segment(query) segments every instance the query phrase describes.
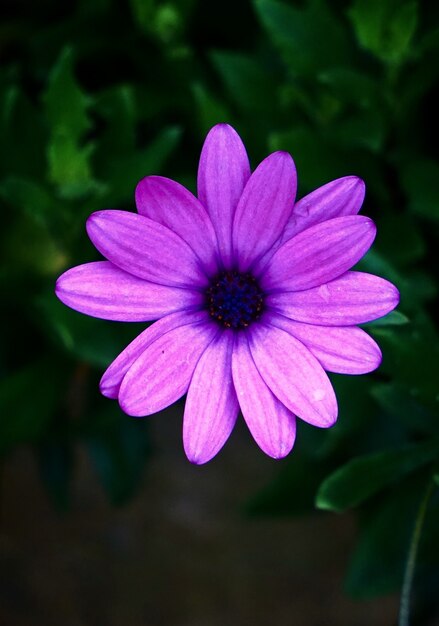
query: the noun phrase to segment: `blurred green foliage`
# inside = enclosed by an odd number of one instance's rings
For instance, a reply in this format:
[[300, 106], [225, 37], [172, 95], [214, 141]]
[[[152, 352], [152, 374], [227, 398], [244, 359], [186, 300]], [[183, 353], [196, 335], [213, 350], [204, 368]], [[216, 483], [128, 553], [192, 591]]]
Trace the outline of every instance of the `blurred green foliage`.
[[[374, 249], [358, 266], [396, 282], [402, 293], [400, 311], [366, 326], [383, 348], [384, 362], [378, 373], [360, 378], [332, 376], [341, 408], [338, 426], [323, 432], [301, 425], [296, 451], [280, 466], [278, 478], [247, 505], [252, 515], [297, 515], [317, 507], [337, 511], [356, 507], [361, 532], [347, 575], [347, 591], [361, 597], [393, 591], [401, 585], [403, 567], [422, 489], [434, 474], [438, 482], [439, 393], [438, 382], [439, 345], [435, 299], [437, 295], [439, 212], [439, 162], [435, 138], [438, 103], [439, 7], [433, 3], [405, 0], [297, 1], [260, 0], [214, 4], [193, 0], [70, 1], [66, 2], [18, 0], [6, 4], [0, 32], [0, 199], [2, 211], [0, 288], [1, 314], [0, 452], [7, 455], [19, 444], [33, 445], [48, 492], [57, 506], [66, 509], [77, 444], [85, 444], [111, 500], [120, 505], [137, 491], [150, 449], [146, 421], [129, 419], [96, 392], [101, 371], [140, 328], [91, 319], [64, 308], [53, 295], [55, 277], [66, 268], [98, 257], [84, 234], [84, 221], [91, 211], [107, 207], [132, 209], [134, 184], [142, 177], [153, 172], [176, 178], [194, 190], [197, 156], [206, 131], [217, 122], [228, 121], [240, 131], [255, 165], [270, 150], [284, 149], [292, 153], [299, 171], [299, 196], [335, 177], [356, 173], [366, 181], [368, 191], [364, 212], [376, 220], [379, 234]], [[437, 494], [430, 503], [421, 549], [418, 600], [419, 611], [431, 605], [438, 573], [439, 541], [436, 533], [439, 507]]]

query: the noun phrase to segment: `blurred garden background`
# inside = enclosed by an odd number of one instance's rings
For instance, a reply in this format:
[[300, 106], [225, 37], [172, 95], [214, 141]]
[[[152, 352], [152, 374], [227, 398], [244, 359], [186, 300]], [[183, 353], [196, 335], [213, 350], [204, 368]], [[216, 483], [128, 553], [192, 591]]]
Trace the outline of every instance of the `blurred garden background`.
[[[0, 30], [0, 337], [0, 624], [7, 626], [193, 626], [291, 624], [310, 626], [397, 625], [401, 589], [416, 521], [425, 513], [413, 583], [410, 625], [439, 625], [439, 347], [436, 309], [439, 231], [439, 86], [439, 4], [414, 0], [221, 0], [127, 0], [2, 0]], [[367, 193], [363, 211], [377, 222], [379, 237], [359, 267], [393, 281], [402, 292], [399, 310], [367, 327], [383, 348], [384, 362], [375, 374], [357, 377], [331, 375], [340, 405], [340, 421], [328, 432], [300, 423], [295, 449], [286, 460], [274, 462], [258, 450], [242, 422], [218, 457], [206, 466], [194, 467], [186, 460], [181, 443], [182, 403], [145, 420], [132, 419], [99, 394], [98, 381], [106, 366], [143, 326], [95, 320], [65, 308], [54, 296], [55, 278], [68, 267], [100, 258], [85, 235], [85, 218], [102, 208], [134, 209], [134, 186], [143, 175], [159, 174], [176, 179], [194, 191], [199, 151], [208, 128], [222, 121], [231, 123], [244, 139], [253, 167], [270, 151], [281, 149], [291, 152], [298, 168], [299, 197], [334, 178], [355, 173], [366, 181]]]

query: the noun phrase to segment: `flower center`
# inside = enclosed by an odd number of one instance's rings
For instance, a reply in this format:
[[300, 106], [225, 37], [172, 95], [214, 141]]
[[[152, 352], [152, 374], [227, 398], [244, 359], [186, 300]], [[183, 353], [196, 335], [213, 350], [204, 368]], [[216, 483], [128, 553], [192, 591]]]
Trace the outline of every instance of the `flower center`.
[[240, 273], [236, 271], [227, 271], [219, 274], [214, 278], [206, 291], [206, 306], [212, 318], [225, 328], [242, 329], [247, 327], [261, 316], [264, 306], [264, 295], [255, 278], [249, 273]]

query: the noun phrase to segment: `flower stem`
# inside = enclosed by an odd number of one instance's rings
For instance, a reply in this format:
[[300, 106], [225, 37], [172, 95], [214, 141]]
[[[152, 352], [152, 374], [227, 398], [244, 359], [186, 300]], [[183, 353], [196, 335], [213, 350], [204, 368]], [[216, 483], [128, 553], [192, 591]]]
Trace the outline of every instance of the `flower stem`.
[[398, 626], [409, 626], [410, 612], [410, 604], [417, 554], [422, 530], [429, 501], [434, 489], [434, 482], [430, 479], [428, 486], [419, 506], [413, 532], [411, 539], [405, 570], [401, 596]]

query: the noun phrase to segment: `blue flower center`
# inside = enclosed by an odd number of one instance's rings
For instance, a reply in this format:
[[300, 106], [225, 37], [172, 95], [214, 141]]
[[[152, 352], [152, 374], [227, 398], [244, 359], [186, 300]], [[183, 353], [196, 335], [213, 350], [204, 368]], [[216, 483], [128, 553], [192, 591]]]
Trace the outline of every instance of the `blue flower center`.
[[206, 307], [211, 317], [225, 328], [238, 329], [244, 329], [261, 316], [264, 306], [264, 295], [255, 278], [249, 273], [240, 273], [236, 271], [227, 271], [219, 274], [214, 278], [206, 291]]

